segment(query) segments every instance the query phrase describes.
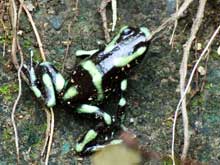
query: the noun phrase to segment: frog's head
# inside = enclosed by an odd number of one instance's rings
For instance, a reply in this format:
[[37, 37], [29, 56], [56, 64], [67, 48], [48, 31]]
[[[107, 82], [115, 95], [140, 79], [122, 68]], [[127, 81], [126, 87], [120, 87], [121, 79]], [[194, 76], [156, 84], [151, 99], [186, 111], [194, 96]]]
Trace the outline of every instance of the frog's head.
[[127, 26], [123, 26], [125, 27], [122, 27], [120, 31], [118, 36], [115, 37], [117, 38], [116, 42], [118, 42], [118, 43], [124, 40], [124, 41], [138, 36], [141, 35], [145, 38], [145, 41], [149, 41], [151, 37], [151, 34], [148, 28], [145, 27], [135, 28]]
[[[135, 45], [141, 43], [139, 42], [143, 42], [145, 43], [149, 42], [151, 38], [151, 34], [148, 28], [145, 27], [135, 28], [127, 26], [125, 26], [121, 28], [119, 32], [106, 47], [105, 50], [105, 52], [109, 52], [113, 50], [118, 44], [126, 44], [126, 46], [134, 47]], [[132, 41], [137, 41], [135, 42]], [[133, 43], [132, 45], [131, 42]]]
[[124, 26], [108, 45], [106, 47], [104, 51], [105, 53], [109, 53], [114, 54], [114, 66], [118, 67], [122, 67], [128, 64], [139, 57], [144, 55], [148, 48], [151, 38], [151, 34], [147, 27], [134, 28], [126, 26]]

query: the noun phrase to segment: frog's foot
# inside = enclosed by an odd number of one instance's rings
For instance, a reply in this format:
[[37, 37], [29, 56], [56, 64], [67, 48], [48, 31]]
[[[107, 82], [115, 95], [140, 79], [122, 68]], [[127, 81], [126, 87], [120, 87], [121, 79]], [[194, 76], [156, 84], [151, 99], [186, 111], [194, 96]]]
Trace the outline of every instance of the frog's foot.
[[[102, 144], [106, 142], [106, 140], [109, 141], [112, 137], [113, 133], [114, 134], [113, 130], [120, 129], [120, 126], [119, 126], [114, 123], [114, 124], [110, 126], [106, 125], [104, 122], [100, 122], [94, 129], [90, 129], [84, 136], [83, 135], [77, 143], [75, 148], [76, 152], [82, 155], [85, 155], [90, 154], [95, 151], [97, 151], [105, 147], [106, 145], [104, 144]], [[106, 135], [105, 141], [97, 142], [97, 137], [101, 135]], [[109, 144], [114, 144], [112, 143], [117, 141], [118, 140], [114, 141], [114, 140]]]
[[39, 87], [40, 87], [40, 82], [37, 78], [36, 71], [35, 71], [39, 64], [38, 63], [36, 64], [33, 63], [33, 52], [31, 48], [30, 50], [30, 62], [28, 64], [24, 64], [22, 69], [23, 71], [26, 75], [29, 81], [29, 84], [31, 89], [37, 98], [41, 98], [42, 97], [42, 93]]
[[92, 129], [90, 130], [89, 130], [83, 138], [77, 143], [75, 148], [76, 152], [81, 153], [85, 150], [86, 146], [87, 145], [93, 141], [94, 140], [95, 140], [98, 134], [98, 132]]
[[109, 142], [111, 143], [105, 144], [98, 144], [91, 146], [88, 147], [83, 150], [84, 155], [85, 154], [88, 154], [99, 151], [105, 148], [106, 147], [114, 145], [122, 144], [120, 143], [124, 142], [120, 139], [116, 139], [111, 141]]
[[65, 81], [63, 77], [56, 69], [53, 65], [48, 62], [43, 62], [39, 64], [34, 64], [32, 60], [33, 53], [31, 50], [31, 60], [30, 64], [26, 65], [24, 65], [24, 71], [28, 77], [31, 90], [32, 90], [37, 98], [42, 98], [47, 106], [48, 107], [53, 107], [56, 103], [56, 99], [55, 95], [56, 91], [58, 93], [62, 91], [64, 87], [65, 83]]

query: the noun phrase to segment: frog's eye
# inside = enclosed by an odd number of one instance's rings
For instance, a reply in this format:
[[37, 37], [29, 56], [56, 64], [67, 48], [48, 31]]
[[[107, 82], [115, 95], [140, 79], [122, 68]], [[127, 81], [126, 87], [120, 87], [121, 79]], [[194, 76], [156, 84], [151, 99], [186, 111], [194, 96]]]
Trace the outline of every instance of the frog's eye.
[[121, 34], [123, 34], [121, 35], [127, 37], [133, 35], [135, 33], [135, 29], [131, 28], [132, 27], [128, 27], [124, 29]]
[[123, 30], [122, 34], [124, 35], [128, 35], [132, 33], [132, 30], [129, 28], [127, 28]]

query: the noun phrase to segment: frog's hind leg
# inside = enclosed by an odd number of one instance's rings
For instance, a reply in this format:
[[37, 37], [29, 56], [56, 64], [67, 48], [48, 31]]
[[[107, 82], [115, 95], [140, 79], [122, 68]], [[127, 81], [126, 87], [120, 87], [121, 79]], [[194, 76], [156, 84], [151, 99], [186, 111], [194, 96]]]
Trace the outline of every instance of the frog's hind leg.
[[88, 152], [91, 150], [93, 150], [96, 145], [93, 148], [93, 146], [89, 148], [88, 150], [86, 146], [90, 145], [96, 139], [98, 135], [104, 132], [107, 132], [108, 129], [111, 128], [112, 121], [111, 117], [108, 113], [104, 112], [97, 106], [86, 104], [81, 104], [83, 105], [79, 105], [76, 109], [77, 113], [84, 114], [94, 114], [94, 115], [103, 119], [103, 121], [98, 124], [95, 128], [96, 129], [90, 129], [80, 140], [76, 145], [76, 151], [79, 153], [81, 153], [85, 151]]
[[83, 104], [79, 106], [76, 109], [77, 113], [86, 114], [93, 114], [97, 116], [98, 117], [104, 118], [103, 119], [105, 123], [105, 124], [110, 125], [111, 125], [112, 121], [111, 116], [107, 113], [103, 111], [97, 106], [87, 104]]
[[122, 140], [119, 139], [113, 140], [108, 144], [103, 144], [106, 142], [104, 142], [97, 144], [95, 141], [98, 137], [101, 134], [105, 134], [105, 133], [110, 131], [114, 127], [107, 127], [101, 123], [98, 125], [97, 125], [95, 129], [90, 129], [77, 143], [75, 148], [76, 152], [77, 152], [84, 155], [88, 154], [92, 154], [91, 153], [99, 150], [110, 144], [117, 144], [122, 143]]
[[99, 136], [108, 133], [115, 128], [114, 127], [113, 125], [107, 125], [103, 122], [101, 122], [93, 129], [91, 129], [83, 135], [77, 143], [75, 148], [76, 152], [84, 155], [87, 154], [89, 154], [102, 148], [104, 148], [105, 144], [104, 143], [106, 142], [102, 141], [99, 145], [96, 141], [96, 140], [98, 137]]
[[82, 105], [77, 108], [77, 112], [80, 113], [84, 113], [95, 114], [103, 118], [105, 120], [98, 125], [97, 125], [95, 129], [90, 129], [76, 145], [76, 151], [79, 153], [90, 153], [98, 150], [103, 148], [107, 145], [112, 144], [116, 142], [118, 143], [120, 141], [121, 143], [121, 140], [114, 140], [109, 143], [109, 144], [105, 144], [99, 145], [101, 144], [96, 144], [92, 145], [93, 141], [97, 138], [99, 134], [108, 133], [112, 131], [114, 131], [115, 127], [117, 129], [121, 129], [121, 117], [123, 114], [125, 109], [124, 109], [126, 104], [126, 100], [124, 96], [124, 94], [127, 88], [127, 79], [125, 79], [121, 81], [120, 88], [121, 93], [120, 98], [118, 102], [118, 108], [116, 113], [116, 117], [113, 119], [111, 119], [110, 115], [105, 112], [101, 111], [99, 107], [85, 104]]

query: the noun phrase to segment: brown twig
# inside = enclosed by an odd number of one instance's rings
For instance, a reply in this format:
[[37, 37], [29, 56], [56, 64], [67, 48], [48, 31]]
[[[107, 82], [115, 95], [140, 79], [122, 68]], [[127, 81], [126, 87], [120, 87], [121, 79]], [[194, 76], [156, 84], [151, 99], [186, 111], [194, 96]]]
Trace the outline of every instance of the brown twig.
[[11, 115], [11, 119], [14, 131], [15, 137], [16, 155], [17, 159], [17, 163], [18, 165], [20, 161], [19, 156], [20, 158], [19, 148], [19, 144], [17, 128], [15, 121], [15, 118], [14, 118], [17, 105], [21, 95], [21, 81], [20, 74], [23, 63], [23, 58], [21, 55], [21, 61], [19, 66], [16, 55], [17, 46], [16, 48], [17, 34], [17, 8], [14, 0], [11, 0], [10, 2], [11, 10], [11, 14], [12, 30], [13, 36], [12, 43], [12, 47], [11, 56], [14, 61], [16, 61], [16, 67], [18, 70], [18, 74], [19, 88], [18, 95], [12, 109]]
[[101, 4], [100, 5], [99, 11], [102, 19], [104, 32], [105, 38], [105, 39], [108, 43], [110, 40], [110, 36], [107, 25], [107, 20], [106, 11], [106, 7], [109, 2], [111, 2], [111, 0], [102, 0]]
[[[173, 48], [173, 42], [175, 33], [178, 23], [178, 19], [176, 19], [174, 25], [173, 31], [171, 36], [170, 43], [168, 44], [172, 45]], [[176, 0], [176, 13], [178, 11], [179, 7], [179, 2], [180, 1]]]
[[0, 21], [3, 27], [4, 32], [4, 36], [5, 40], [4, 39], [3, 47], [2, 56], [4, 57], [5, 56], [6, 42], [6, 37], [8, 36], [7, 27], [5, 25], [3, 20], [2, 19], [1, 17], [0, 20]]
[[[204, 11], [206, 2], [206, 0], [200, 0], [200, 2], [197, 13], [196, 18], [193, 23], [191, 30], [190, 38], [189, 38], [184, 47], [183, 54], [183, 56], [180, 68], [180, 87], [181, 97], [183, 97], [185, 88], [185, 85], [187, 73], [187, 65], [191, 47], [194, 40], [199, 29], [204, 15]], [[186, 106], [186, 98], [185, 96], [182, 102], [182, 114], [184, 130], [184, 144], [181, 159], [184, 160], [186, 159], [187, 154], [189, 146], [190, 140], [189, 129], [188, 120], [188, 116]]]
[[[175, 136], [175, 130], [176, 122], [178, 114], [178, 113], [180, 109], [181, 104], [188, 91], [190, 87], [190, 85], [191, 83], [197, 68], [199, 64], [202, 59], [206, 54], [206, 53], [211, 45], [217, 34], [219, 33], [220, 29], [220, 25], [219, 25], [216, 30], [215, 30], [208, 43], [202, 52], [199, 58], [194, 66], [192, 71], [190, 75], [190, 77], [188, 81], [183, 95], [179, 101], [175, 111], [174, 119], [173, 128], [173, 133], [172, 144], [174, 144]], [[172, 151], [174, 151], [173, 149]]]
[[[12, 21], [13, 36], [12, 45], [12, 62], [18, 71], [19, 75], [21, 74], [22, 78], [28, 83], [28, 79], [27, 78], [21, 71], [23, 64], [23, 53], [20, 46], [19, 41], [17, 38], [17, 24], [18, 26], [17, 19], [17, 12], [16, 5], [14, 1], [15, 0], [11, 0], [10, 2], [12, 9], [11, 13], [13, 14], [11, 15]], [[28, 10], [24, 3], [23, 5], [23, 0], [19, 0], [20, 4], [19, 14], [18, 14], [20, 17], [21, 10], [21, 6], [22, 6], [26, 13], [34, 31], [39, 47], [41, 55], [41, 58], [44, 60], [42, 61], [46, 61], [46, 60], [43, 49], [41, 40], [34, 22], [31, 15]], [[48, 144], [48, 150], [47, 152], [45, 164], [48, 164], [49, 156], [51, 148], [53, 134], [54, 126], [54, 115], [52, 107], [50, 110], [51, 115], [51, 119], [47, 119], [52, 123], [49, 124], [50, 132], [50, 138]], [[15, 137], [17, 156], [17, 162], [19, 162], [19, 156], [18, 139], [16, 125], [13, 118], [14, 118], [14, 115], [17, 103], [20, 97], [21, 93], [22, 92], [19, 92], [19, 97], [17, 98], [13, 108], [12, 115], [12, 120], [15, 132]], [[21, 65], [18, 64], [18, 60], [16, 54], [16, 49], [17, 51], [16, 45], [18, 46], [21, 58], [22, 58], [21, 63]], [[20, 89], [19, 91], [21, 91], [21, 88], [18, 89]], [[46, 137], [47, 139], [49, 138], [47, 137]], [[20, 79], [19, 82], [21, 81]], [[17, 41], [17, 45], [16, 43]]]
[[67, 39], [68, 37], [66, 49], [63, 62], [62, 67], [61, 73], [63, 73], [64, 72], [65, 64], [67, 57], [68, 57], [69, 49], [71, 43], [70, 39], [70, 35], [71, 23], [68, 25], [68, 34]]
[[19, 1], [23, 8], [25, 12], [26, 13], [30, 23], [31, 23], [32, 27], [34, 31], [35, 36], [37, 40], [39, 46], [41, 57], [43, 60], [44, 61], [46, 61], [45, 55], [44, 53], [42, 44], [41, 39], [37, 30], [36, 25], [35, 27], [35, 22], [33, 20], [32, 16], [26, 6], [23, 2], [24, 1], [20, 0]]
[[8, 29], [9, 28], [5, 25], [4, 20], [5, 9], [6, 11], [5, 7], [5, 3], [6, 2], [2, 1], [0, 3], [0, 21], [3, 28], [4, 34], [4, 40], [3, 45], [2, 56], [4, 57], [6, 53], [6, 39], [8, 36], [9, 34]]
[[17, 8], [14, 0], [10, 0], [11, 10], [10, 14], [11, 12], [12, 31], [13, 36], [12, 43], [12, 51], [11, 49], [12, 61], [13, 61], [16, 68], [17, 69], [19, 69], [19, 66], [16, 55], [17, 46], [16, 48], [17, 28]]
[[13, 126], [15, 137], [16, 152], [17, 154], [17, 162], [19, 165], [19, 156], [20, 158], [19, 149], [19, 142], [18, 133], [15, 121], [15, 113], [17, 106], [18, 102], [20, 99], [22, 90], [21, 81], [21, 75], [20, 75], [23, 64], [23, 57], [21, 57], [21, 61], [20, 66], [18, 70], [18, 76], [19, 88], [18, 95], [14, 104], [13, 107], [11, 115], [11, 119]]
[[48, 144], [46, 157], [45, 162], [46, 165], [48, 164], [49, 157], [51, 149], [53, 137], [54, 127], [54, 115], [53, 108], [50, 108], [51, 120], [50, 126], [51, 124], [50, 131], [50, 136]]
[[[38, 32], [32, 17], [25, 4], [24, 5], [22, 0], [19, 0], [19, 1], [27, 15], [30, 22], [34, 31], [34, 33], [36, 37], [39, 47], [41, 55], [41, 58], [44, 60], [42, 61], [46, 61], [45, 55], [43, 49], [42, 43]], [[48, 115], [47, 113], [47, 117], [51, 116], [50, 123], [50, 136], [48, 144], [48, 148], [45, 161], [45, 164], [48, 164], [49, 157], [52, 143], [54, 127], [54, 117], [53, 108], [50, 108], [50, 113], [52, 114], [48, 116]], [[47, 135], [46, 140], [47, 142], [48, 137]]]
[[153, 38], [166, 27], [174, 21], [180, 18], [181, 16], [182, 18], [183, 13], [193, 1], [194, 0], [185, 0], [177, 12], [175, 13], [170, 17], [163, 22], [156, 30], [152, 31], [151, 39], [152, 38]]
[[41, 157], [43, 157], [45, 153], [46, 148], [48, 143], [48, 141], [50, 134], [51, 123], [50, 119], [51, 121], [51, 116], [49, 110], [46, 108], [44, 108], [45, 114], [46, 112], [47, 120], [47, 127], [45, 135], [45, 140], [43, 148], [41, 152]]
[[[16, 54], [17, 49], [16, 45], [16, 42], [19, 43], [15, 40], [17, 40], [17, 29], [19, 22], [20, 10], [21, 12], [20, 7], [17, 15], [17, 12], [16, 6], [14, 0], [13, 0], [11, 1], [10, 2], [10, 3], [13, 9], [14, 7], [15, 9], [14, 11], [14, 9], [10, 11], [11, 14], [13, 34], [12, 45], [12, 49], [11, 56], [12, 62], [15, 67], [18, 71], [19, 67], [19, 65], [18, 60]], [[24, 73], [21, 70], [21, 76], [23, 80], [27, 83], [28, 83], [28, 80]], [[22, 51], [20, 47], [18, 50], [19, 50], [21, 56], [22, 55], [24, 58]], [[17, 18], [16, 22], [15, 22], [14, 18]], [[12, 13], [16, 12], [15, 14]]]
[[117, 0], [112, 0], [112, 31], [116, 30], [115, 29], [116, 24], [117, 20]]
[[[19, 41], [17, 37], [17, 26], [20, 14], [21, 10], [21, 8], [19, 9], [19, 13], [17, 18], [17, 8], [14, 0], [12, 0], [10, 4], [11, 4], [12, 8], [12, 17], [13, 15], [12, 22], [13, 33], [12, 48], [12, 61], [13, 61], [15, 66], [17, 66], [19, 87], [18, 95], [13, 106], [12, 112], [11, 114], [11, 118], [14, 131], [15, 136], [16, 154], [17, 160], [17, 164], [19, 164], [20, 159], [19, 146], [19, 142], [18, 133], [16, 125], [14, 115], [15, 117], [15, 113], [17, 106], [17, 105], [20, 99], [22, 91], [21, 80], [21, 76], [27, 83], [28, 81], [26, 77], [23, 73], [22, 70], [24, 58], [23, 60], [23, 53], [20, 46]], [[20, 66], [18, 63], [17, 57], [16, 55], [16, 51], [17, 49], [18, 48], [20, 55]], [[17, 46], [16, 48], [16, 44]], [[19, 68], [18, 66], [19, 65]]]
[[[17, 16], [17, 28], [19, 28], [20, 21], [20, 17], [22, 10], [22, 5], [20, 4]], [[18, 37], [17, 38], [17, 46], [20, 56], [22, 56], [24, 60], [24, 55], [24, 54], [20, 45]], [[24, 81], [28, 84], [29, 84], [29, 82], [27, 77], [21, 70], [21, 76]], [[23, 2], [23, 0], [22, 0], [22, 4]]]
[[17, 24], [17, 28], [19, 29], [20, 22], [20, 18], [22, 11], [22, 6], [24, 2], [23, 0], [22, 0], [19, 6], [18, 14], [17, 21], [18, 19]]
[[205, 64], [205, 70], [206, 72], [203, 79], [200, 89], [201, 92], [204, 90], [206, 82], [207, 76], [207, 74], [208, 70], [207, 72], [208, 68], [208, 63], [209, 59], [210, 49], [209, 49], [206, 54], [207, 54]]

